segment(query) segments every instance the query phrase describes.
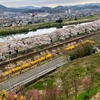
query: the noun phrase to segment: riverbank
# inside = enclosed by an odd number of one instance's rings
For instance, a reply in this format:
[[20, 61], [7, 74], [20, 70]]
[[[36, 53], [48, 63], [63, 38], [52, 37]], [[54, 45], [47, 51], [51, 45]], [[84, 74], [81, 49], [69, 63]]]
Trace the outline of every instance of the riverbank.
[[[59, 27], [60, 24], [55, 22], [43, 22], [45, 23], [41, 23], [28, 25], [23, 26], [9, 27], [0, 28], [0, 36], [2, 36], [14, 34], [19, 34], [25, 32], [34, 31], [38, 29], [48, 28], [53, 27]], [[73, 18], [67, 20], [63, 20], [62, 25], [78, 24], [81, 23], [88, 22], [96, 20], [100, 18], [100, 15], [93, 15], [95, 16], [81, 17], [76, 20]]]

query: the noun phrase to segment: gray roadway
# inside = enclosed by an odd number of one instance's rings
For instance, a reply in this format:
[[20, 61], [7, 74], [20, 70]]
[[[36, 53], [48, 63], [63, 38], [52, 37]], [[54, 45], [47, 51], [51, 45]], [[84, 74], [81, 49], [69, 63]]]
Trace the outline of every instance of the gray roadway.
[[53, 60], [43, 65], [41, 65], [38, 67], [30, 70], [24, 73], [23, 73], [20, 75], [13, 78], [9, 78], [11, 79], [5, 81], [5, 82], [0, 83], [0, 90], [5, 89], [6, 90], [10, 90], [12, 88], [19, 86], [21, 86], [41, 76], [42, 76], [47, 73], [51, 71], [64, 64], [67, 63], [64, 59], [64, 57], [60, 57], [58, 58]]

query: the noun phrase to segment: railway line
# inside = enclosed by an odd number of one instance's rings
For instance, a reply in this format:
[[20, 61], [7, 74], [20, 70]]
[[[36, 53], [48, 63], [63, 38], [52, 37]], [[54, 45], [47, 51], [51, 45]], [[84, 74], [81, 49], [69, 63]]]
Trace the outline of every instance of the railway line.
[[8, 62], [13, 63], [20, 60], [27, 58], [30, 58], [34, 56], [35, 55], [41, 54], [39, 53], [47, 50], [50, 51], [53, 49], [55, 49], [59, 47], [59, 48], [64, 46], [65, 45], [70, 44], [68, 43], [76, 42], [76, 43], [80, 41], [80, 40], [84, 40], [96, 35], [100, 33], [100, 31], [96, 31], [98, 32], [92, 32], [92, 33], [81, 36], [78, 37], [71, 40], [65, 41], [58, 44], [57, 44], [43, 48], [44, 49], [39, 49], [39, 50], [34, 52], [30, 52], [28, 53], [14, 58], [9, 61], [10, 60], [4, 61], [1, 63], [0, 62], [0, 67], [5, 66], [8, 64], [10, 63]]

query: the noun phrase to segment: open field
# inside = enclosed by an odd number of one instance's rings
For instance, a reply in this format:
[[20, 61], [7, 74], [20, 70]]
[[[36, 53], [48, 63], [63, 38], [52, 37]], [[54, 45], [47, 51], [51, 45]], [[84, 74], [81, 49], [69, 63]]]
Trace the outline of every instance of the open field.
[[64, 19], [64, 24], [67, 20], [68, 22], [73, 22], [80, 21], [78, 22], [91, 20], [96, 20], [100, 18], [100, 15], [96, 15], [92, 16], [80, 17], [75, 21], [74, 18], [69, 18], [71, 19], [65, 20]]

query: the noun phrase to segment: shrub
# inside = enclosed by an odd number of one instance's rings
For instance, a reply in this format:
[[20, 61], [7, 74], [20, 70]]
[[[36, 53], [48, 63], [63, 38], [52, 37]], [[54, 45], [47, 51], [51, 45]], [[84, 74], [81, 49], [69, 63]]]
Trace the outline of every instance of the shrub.
[[70, 52], [70, 54], [69, 55], [71, 60], [73, 60], [77, 58], [87, 56], [93, 53], [95, 53], [94, 48], [93, 50], [93, 45], [92, 45], [89, 43], [82, 45], [79, 47]]
[[86, 93], [88, 92], [84, 92], [80, 94], [79, 95], [77, 99], [74, 100], [88, 100], [89, 98], [88, 94]]
[[60, 18], [57, 20], [55, 21], [58, 23], [62, 23], [64, 21]]

